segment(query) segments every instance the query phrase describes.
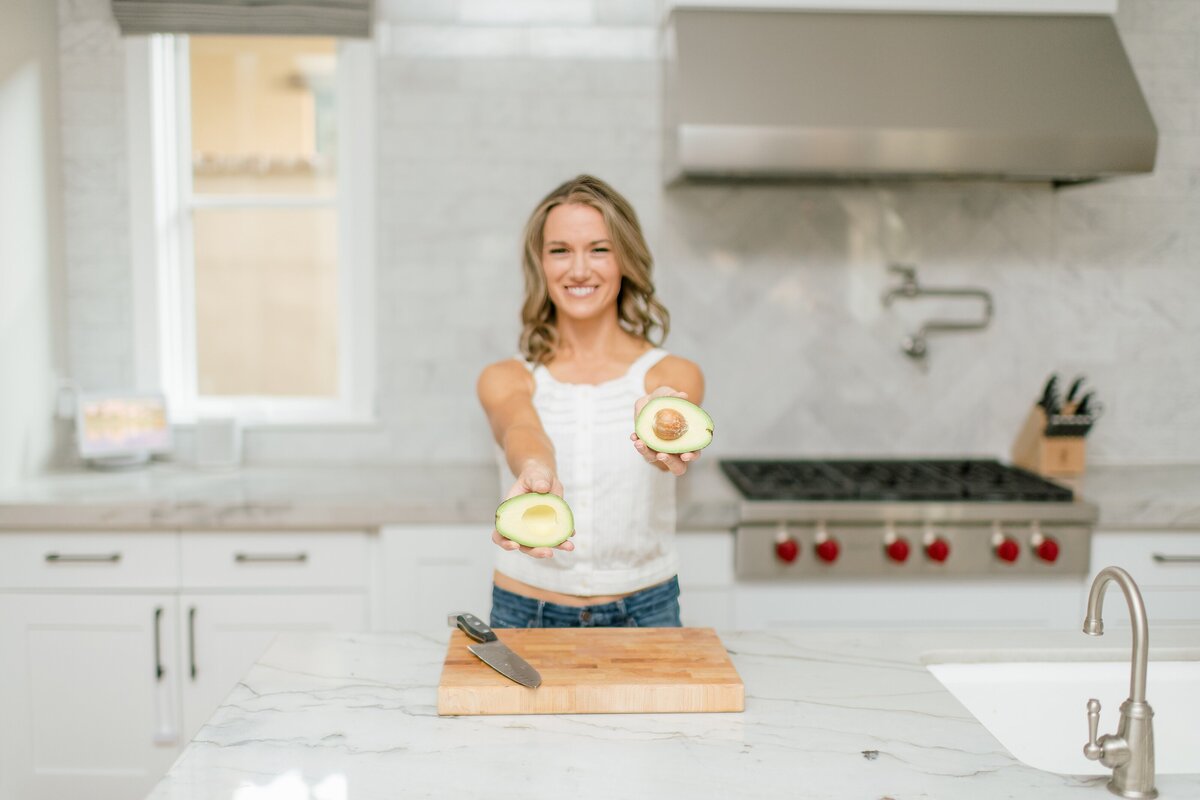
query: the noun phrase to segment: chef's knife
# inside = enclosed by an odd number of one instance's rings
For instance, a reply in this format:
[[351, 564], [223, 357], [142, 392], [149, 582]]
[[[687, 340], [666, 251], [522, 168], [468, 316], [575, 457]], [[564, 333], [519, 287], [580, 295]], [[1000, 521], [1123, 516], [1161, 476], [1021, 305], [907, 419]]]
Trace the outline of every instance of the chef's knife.
[[1069, 404], [1074, 401], [1085, 379], [1084, 375], [1078, 375], [1071, 384], [1064, 401]]
[[474, 615], [467, 613], [456, 615], [456, 626], [477, 643], [468, 646], [470, 651], [491, 667], [506, 677], [527, 687], [535, 688], [541, 684], [541, 676], [532, 666], [498, 639], [494, 631]]
[[1044, 387], [1042, 395], [1038, 403], [1046, 412], [1048, 416], [1055, 414], [1058, 410], [1057, 385], [1058, 379], [1056, 374], [1051, 374]]
[[1091, 407], [1093, 402], [1094, 392], [1090, 391], [1085, 394], [1079, 402], [1075, 410], [1076, 415], [1086, 415], [1090, 414], [1092, 410]]

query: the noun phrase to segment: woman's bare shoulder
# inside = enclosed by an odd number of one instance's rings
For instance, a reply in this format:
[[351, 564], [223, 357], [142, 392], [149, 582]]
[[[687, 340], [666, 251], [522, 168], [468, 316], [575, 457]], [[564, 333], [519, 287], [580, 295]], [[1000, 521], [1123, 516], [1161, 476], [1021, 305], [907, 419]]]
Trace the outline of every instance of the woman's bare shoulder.
[[668, 354], [663, 357], [651, 368], [650, 372], [658, 372], [671, 375], [682, 375], [702, 377], [702, 370], [697, 363], [686, 358], [673, 354]]
[[692, 402], [699, 402], [703, 395], [704, 387], [704, 378], [702, 370], [695, 362], [680, 356], [668, 354], [651, 367], [646, 376], [646, 391], [650, 392], [659, 387], [667, 386], [677, 391], [687, 392]]
[[529, 369], [520, 361], [515, 358], [509, 358], [487, 365], [482, 371], [477, 382], [477, 386], [480, 396], [502, 394], [506, 394], [514, 390], [526, 388], [532, 391], [535, 384], [533, 377]]

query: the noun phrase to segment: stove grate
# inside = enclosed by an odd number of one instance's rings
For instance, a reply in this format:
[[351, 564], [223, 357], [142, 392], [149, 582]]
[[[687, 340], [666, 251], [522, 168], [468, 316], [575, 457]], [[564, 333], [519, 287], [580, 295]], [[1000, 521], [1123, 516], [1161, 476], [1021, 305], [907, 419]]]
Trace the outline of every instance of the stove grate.
[[748, 460], [734, 459], [720, 461], [721, 468], [746, 499], [780, 501], [854, 501], [1035, 502], [1070, 502], [1075, 498], [1072, 491], [1026, 470], [983, 459], [922, 459]]

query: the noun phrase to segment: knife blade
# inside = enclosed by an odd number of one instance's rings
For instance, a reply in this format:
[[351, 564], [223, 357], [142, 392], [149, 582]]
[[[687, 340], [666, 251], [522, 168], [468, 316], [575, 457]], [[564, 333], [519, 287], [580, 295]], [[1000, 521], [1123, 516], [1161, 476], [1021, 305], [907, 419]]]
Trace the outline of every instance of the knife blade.
[[1055, 414], [1058, 408], [1057, 387], [1058, 379], [1057, 374], [1052, 373], [1049, 377], [1044, 387], [1042, 395], [1037, 404], [1041, 406], [1046, 412], [1048, 416]]
[[456, 616], [456, 626], [477, 643], [468, 646], [468, 650], [505, 677], [530, 688], [535, 688], [541, 684], [541, 676], [530, 664], [499, 640], [494, 631], [473, 614], [465, 613]]
[[1094, 391], [1089, 391], [1083, 395], [1074, 412], [1079, 415], [1087, 415], [1091, 413], [1091, 408], [1093, 401]]
[[1065, 403], [1070, 403], [1075, 400], [1085, 380], [1085, 376], [1079, 375], [1074, 380], [1070, 386], [1065, 398]]

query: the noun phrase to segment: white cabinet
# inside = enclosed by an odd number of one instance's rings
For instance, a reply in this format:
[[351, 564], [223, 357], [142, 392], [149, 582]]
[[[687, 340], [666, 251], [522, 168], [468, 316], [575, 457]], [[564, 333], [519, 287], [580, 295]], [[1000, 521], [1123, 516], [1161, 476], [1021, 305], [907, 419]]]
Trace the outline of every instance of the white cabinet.
[[756, 630], [774, 627], [850, 627], [873, 628], [906, 627], [938, 628], [951, 627], [1011, 627], [1066, 628], [1078, 626], [1083, 619], [1079, 599], [1083, 578], [1070, 578], [1022, 581], [989, 579], [928, 581], [864, 580], [757, 581], [740, 583], [735, 594], [734, 628]]
[[241, 589], [270, 590], [300, 588], [311, 590], [363, 589], [368, 583], [369, 535], [364, 532], [292, 532], [286, 533], [222, 532], [185, 532], [180, 539], [181, 585], [186, 589], [237, 590]]
[[[1096, 573], [1106, 566], [1118, 566], [1128, 571], [1137, 583], [1144, 600], [1152, 632], [1156, 624], [1200, 624], [1200, 531], [1134, 531], [1100, 530], [1093, 537], [1091, 570], [1084, 597]], [[1129, 625], [1127, 606], [1118, 587], [1109, 586], [1103, 605], [1103, 615], [1106, 627]]]
[[486, 526], [472, 525], [388, 526], [381, 531], [381, 556], [382, 572], [378, 578], [381, 591], [380, 624], [381, 630], [435, 630], [446, 625], [447, 614], [468, 610], [486, 620], [490, 614], [493, 566], [497, 547], [491, 540], [491, 529]]
[[37, 798], [130, 798], [143, 796], [177, 756], [176, 693], [178, 671], [175, 619], [177, 599], [169, 595], [76, 594], [72, 595], [0, 594], [0, 744], [6, 763], [0, 774], [0, 796], [6, 800], [33, 800]]
[[681, 590], [680, 605], [682, 624], [691, 627], [729, 628], [733, 625], [734, 537], [731, 529], [705, 531], [692, 530], [676, 533], [675, 540], [679, 561], [678, 576]]
[[0, 800], [81, 797], [116, 800], [144, 796], [280, 630], [363, 630], [369, 628], [370, 536], [364, 532], [155, 532], [122, 534], [120, 533], [0, 533], [0, 755]]
[[128, 590], [169, 590], [178, 585], [179, 556], [177, 538], [174, 534], [53, 532], [37, 533], [16, 533], [0, 532], [0, 591], [117, 589]]

